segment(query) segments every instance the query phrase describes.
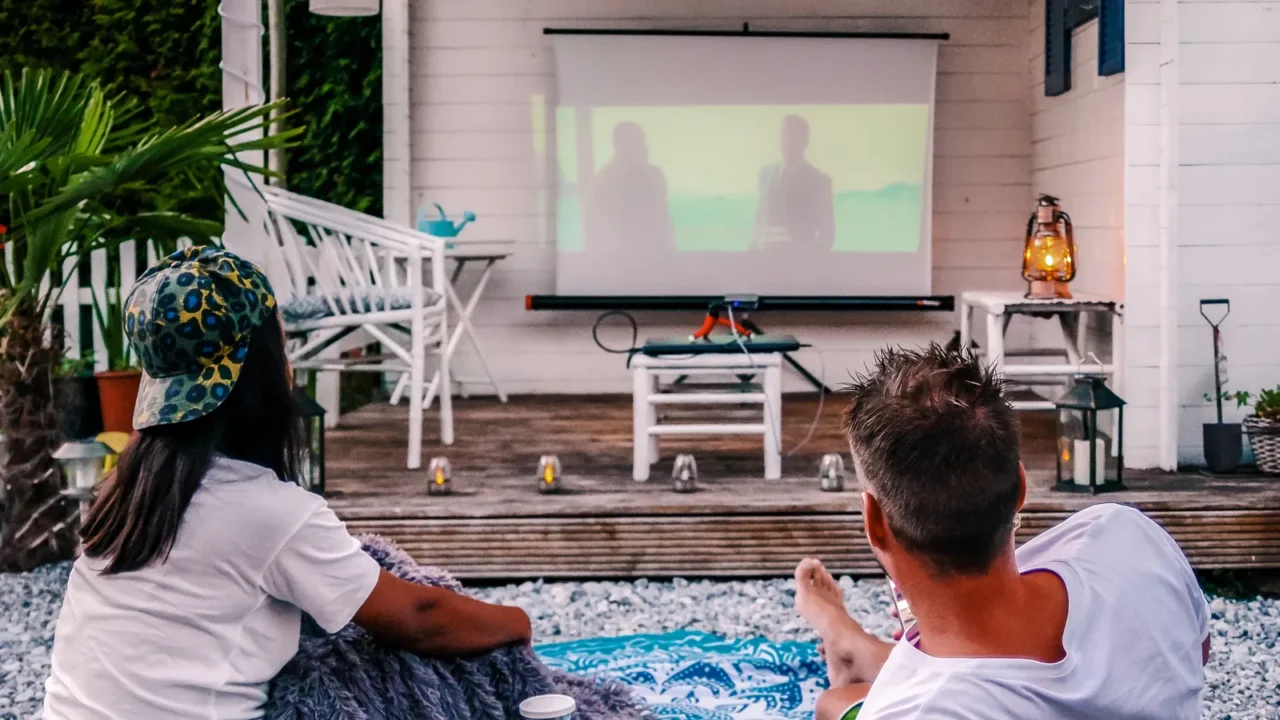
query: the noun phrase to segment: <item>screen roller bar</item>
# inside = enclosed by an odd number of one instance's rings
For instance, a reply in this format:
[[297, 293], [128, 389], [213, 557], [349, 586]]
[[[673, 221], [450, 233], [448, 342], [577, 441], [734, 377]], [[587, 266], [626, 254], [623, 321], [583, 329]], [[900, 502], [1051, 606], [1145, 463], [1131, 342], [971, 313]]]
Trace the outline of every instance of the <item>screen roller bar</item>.
[[684, 30], [662, 29], [619, 29], [563, 28], [545, 27], [543, 31], [544, 35], [601, 35], [626, 36], [715, 37], [775, 37], [858, 39], [913, 39], [946, 41], [950, 39], [950, 33], [898, 32], [839, 32], [751, 30], [748, 25], [739, 30]]
[[[759, 296], [758, 310], [793, 311], [934, 311], [949, 312], [955, 309], [954, 295], [939, 296]], [[526, 299], [526, 309], [533, 311], [562, 310], [591, 310], [595, 311], [614, 310], [706, 310], [710, 304], [723, 301], [725, 296], [599, 296], [577, 295], [528, 295]]]

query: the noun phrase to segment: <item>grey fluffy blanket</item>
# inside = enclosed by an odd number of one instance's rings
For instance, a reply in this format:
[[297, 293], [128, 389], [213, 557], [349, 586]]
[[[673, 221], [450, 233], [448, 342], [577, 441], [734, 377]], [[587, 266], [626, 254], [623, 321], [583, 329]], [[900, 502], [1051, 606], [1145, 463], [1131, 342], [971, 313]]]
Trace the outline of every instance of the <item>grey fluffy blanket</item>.
[[[306, 619], [298, 653], [273, 681], [265, 717], [269, 720], [517, 720], [519, 702], [530, 696], [554, 692], [572, 696], [578, 703], [578, 720], [631, 720], [651, 717], [624, 686], [610, 681], [577, 677], [546, 668], [528, 648], [508, 648], [472, 658], [447, 660], [427, 659], [378, 644], [364, 631], [353, 624], [330, 636]], [[442, 570], [421, 566], [387, 540], [371, 536], [362, 538], [365, 550], [390, 572], [410, 581], [462, 591], [460, 584]]]

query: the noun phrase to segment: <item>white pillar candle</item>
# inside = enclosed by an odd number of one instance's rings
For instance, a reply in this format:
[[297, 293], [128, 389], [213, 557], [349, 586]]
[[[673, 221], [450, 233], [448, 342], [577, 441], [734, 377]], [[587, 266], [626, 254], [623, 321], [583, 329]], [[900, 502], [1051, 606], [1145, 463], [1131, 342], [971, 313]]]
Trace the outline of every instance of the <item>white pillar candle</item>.
[[[1075, 440], [1073, 451], [1074, 462], [1073, 471], [1074, 484], [1085, 486], [1090, 485], [1089, 459], [1090, 453], [1088, 440]], [[1096, 482], [1099, 486], [1105, 482], [1105, 472], [1106, 450], [1104, 440], [1095, 438], [1094, 443], [1096, 455]]]

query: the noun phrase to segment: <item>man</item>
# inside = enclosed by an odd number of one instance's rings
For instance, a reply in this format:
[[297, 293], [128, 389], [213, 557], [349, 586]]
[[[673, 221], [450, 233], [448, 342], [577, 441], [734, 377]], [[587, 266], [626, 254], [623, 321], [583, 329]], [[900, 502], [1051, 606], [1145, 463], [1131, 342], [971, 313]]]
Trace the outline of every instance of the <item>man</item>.
[[835, 231], [832, 182], [830, 176], [813, 166], [806, 157], [811, 128], [805, 119], [797, 115], [787, 115], [782, 122], [780, 141], [782, 161], [765, 167], [760, 171], [756, 221], [756, 246], [764, 248], [777, 247], [805, 251], [813, 250], [826, 251], [831, 249]]
[[1204, 665], [1208, 657], [1208, 607], [1189, 565], [1172, 538], [1135, 509], [1105, 503], [1080, 512], [1016, 550], [1013, 535], [1027, 482], [1020, 462], [1017, 421], [997, 377], [972, 356], [932, 346], [921, 351], [889, 350], [877, 356], [872, 374], [856, 379], [846, 420], [855, 469], [862, 484], [865, 529], [873, 551], [910, 606], [919, 636], [914, 642], [885, 643], [868, 634], [846, 613], [840, 588], [817, 560], [804, 560], [797, 569], [797, 610], [821, 635], [832, 687], [818, 700], [817, 720], [857, 717], [863, 720], [958, 718], [1198, 718]]
[[650, 163], [646, 136], [641, 126], [633, 122], [626, 121], [616, 124], [612, 133], [613, 156], [599, 171], [591, 184], [586, 214], [587, 250], [607, 249], [613, 252], [644, 255], [675, 250], [674, 230], [669, 208], [668, 187], [663, 170]]

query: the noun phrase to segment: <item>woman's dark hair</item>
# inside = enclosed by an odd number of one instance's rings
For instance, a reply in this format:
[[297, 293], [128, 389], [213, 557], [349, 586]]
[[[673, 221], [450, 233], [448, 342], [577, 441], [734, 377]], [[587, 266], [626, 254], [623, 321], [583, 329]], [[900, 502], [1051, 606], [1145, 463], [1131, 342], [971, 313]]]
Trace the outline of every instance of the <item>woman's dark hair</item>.
[[281, 481], [293, 482], [298, 476], [301, 425], [288, 379], [289, 371], [282, 334], [277, 323], [272, 320], [253, 330], [238, 381], [224, 402], [212, 413], [191, 421], [156, 426], [140, 430], [121, 455], [116, 471], [106, 479], [81, 531], [85, 556], [107, 559], [104, 575], [138, 570], [169, 554], [188, 506], [216, 454], [270, 468]]

